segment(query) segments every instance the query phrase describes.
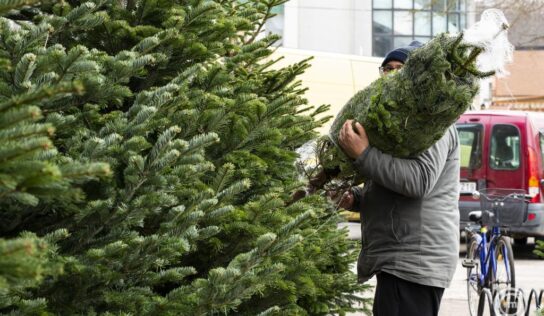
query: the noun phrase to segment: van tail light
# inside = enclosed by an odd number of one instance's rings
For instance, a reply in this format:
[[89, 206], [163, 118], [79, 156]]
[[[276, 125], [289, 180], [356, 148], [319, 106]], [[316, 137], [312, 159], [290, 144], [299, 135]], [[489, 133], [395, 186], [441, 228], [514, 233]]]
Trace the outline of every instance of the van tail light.
[[529, 213], [527, 219], [529, 221], [535, 220], [536, 218], [536, 214], [534, 213]]
[[532, 148], [528, 148], [528, 166], [529, 170], [528, 187], [528, 194], [532, 197], [530, 201], [532, 203], [536, 203], [540, 202], [541, 197], [540, 186], [540, 181], [538, 177], [538, 159], [535, 150]]

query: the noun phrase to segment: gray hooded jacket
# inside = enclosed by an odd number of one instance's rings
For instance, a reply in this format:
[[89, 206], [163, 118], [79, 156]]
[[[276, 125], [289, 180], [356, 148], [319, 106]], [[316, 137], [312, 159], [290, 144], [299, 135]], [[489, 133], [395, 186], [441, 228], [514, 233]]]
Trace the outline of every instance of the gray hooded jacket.
[[363, 188], [354, 188], [355, 205], [361, 214], [362, 246], [358, 262], [358, 276], [360, 282], [365, 282], [380, 270], [408, 281], [420, 284], [444, 288], [448, 287], [455, 271], [459, 248], [459, 213], [458, 209], [459, 163], [459, 152], [457, 129], [453, 125], [432, 147], [413, 159], [396, 158], [381, 152], [377, 148], [369, 147], [355, 160], [354, 165], [358, 172], [368, 180]]

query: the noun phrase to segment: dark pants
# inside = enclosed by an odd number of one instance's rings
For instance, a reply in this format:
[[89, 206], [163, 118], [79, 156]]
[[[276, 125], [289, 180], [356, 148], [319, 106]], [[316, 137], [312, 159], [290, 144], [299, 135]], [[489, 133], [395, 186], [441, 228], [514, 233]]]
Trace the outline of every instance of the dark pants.
[[373, 312], [373, 316], [437, 316], [444, 289], [440, 288], [413, 283], [399, 278], [387, 273], [381, 272], [377, 274], [377, 285], [374, 299]]

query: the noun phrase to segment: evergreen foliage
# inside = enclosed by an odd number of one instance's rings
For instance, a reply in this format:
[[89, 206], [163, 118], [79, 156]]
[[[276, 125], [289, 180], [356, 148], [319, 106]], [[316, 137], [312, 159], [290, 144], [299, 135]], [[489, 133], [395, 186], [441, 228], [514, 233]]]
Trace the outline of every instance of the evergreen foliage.
[[534, 253], [538, 256], [542, 258], [544, 258], [544, 241], [540, 239], [537, 239], [536, 242]]
[[3, 192], [0, 234], [6, 237], [23, 236], [0, 244], [0, 267], [11, 266], [12, 270], [2, 268], [0, 282], [2, 301], [0, 312], [22, 315], [44, 313], [65, 314], [204, 315], [210, 314], [271, 315], [320, 315], [353, 311], [357, 302], [367, 303], [356, 294], [364, 290], [349, 268], [357, 256], [357, 244], [346, 240], [346, 231], [337, 229], [338, 216], [323, 196], [311, 196], [287, 206], [292, 191], [302, 186], [297, 180], [294, 149], [317, 135], [312, 131], [326, 120], [317, 118], [327, 107], [311, 108], [303, 97], [304, 90], [296, 79], [308, 66], [307, 60], [282, 69], [270, 69], [276, 61], [270, 58], [277, 36], [263, 36], [261, 31], [273, 8], [285, 0], [219, 1], [99, 0], [86, 2], [66, 1], [9, 11], [1, 26], [0, 52], [6, 69], [0, 88], [0, 110], [13, 116], [1, 117], [24, 141], [12, 142], [19, 155], [11, 153], [10, 127], [0, 126], [3, 157], [15, 157], [6, 168]]
[[[45, 50], [41, 44], [47, 35], [47, 30], [30, 24], [16, 24], [7, 19], [0, 19], [0, 144], [0, 212], [2, 220], [0, 226], [2, 232], [0, 240], [0, 309], [11, 306], [17, 306], [24, 315], [46, 305], [43, 299], [30, 297], [21, 300], [16, 293], [21, 293], [27, 288], [35, 286], [46, 277], [57, 275], [62, 272], [62, 261], [56, 257], [57, 247], [54, 243], [69, 236], [66, 229], [51, 227], [44, 231], [40, 231], [41, 238], [35, 233], [17, 229], [22, 223], [34, 221], [48, 213], [40, 202], [48, 204], [62, 203], [66, 201], [80, 201], [84, 195], [79, 185], [89, 180], [108, 175], [110, 171], [106, 164], [79, 161], [76, 157], [70, 158], [59, 155], [51, 139], [55, 131], [54, 125], [44, 119], [47, 110], [44, 105], [65, 100], [73, 96], [83, 93], [81, 83], [68, 77], [62, 77], [47, 64], [55, 51]], [[0, 13], [22, 6], [27, 2], [11, 2], [0, 3]]]

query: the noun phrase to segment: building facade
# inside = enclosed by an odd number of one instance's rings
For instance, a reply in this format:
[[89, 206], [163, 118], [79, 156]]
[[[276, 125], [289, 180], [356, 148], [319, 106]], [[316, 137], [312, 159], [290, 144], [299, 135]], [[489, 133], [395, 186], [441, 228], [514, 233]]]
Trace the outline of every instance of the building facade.
[[457, 32], [472, 24], [475, 20], [473, 0], [312, 0], [292, 0], [276, 9], [277, 16], [266, 25], [268, 31], [282, 35], [281, 47], [354, 55], [382, 57], [390, 50], [396, 47], [404, 46], [415, 40], [425, 42], [441, 32]]
[[508, 68], [510, 75], [504, 78], [494, 78], [493, 83], [490, 87], [492, 91], [492, 97], [488, 106], [492, 109], [499, 109], [533, 111], [544, 112], [544, 64], [540, 61], [544, 59], [544, 50], [520, 50], [514, 52], [514, 62]]

